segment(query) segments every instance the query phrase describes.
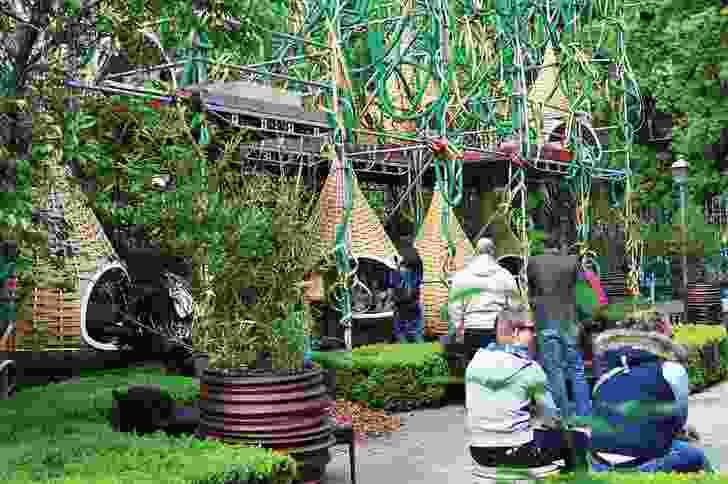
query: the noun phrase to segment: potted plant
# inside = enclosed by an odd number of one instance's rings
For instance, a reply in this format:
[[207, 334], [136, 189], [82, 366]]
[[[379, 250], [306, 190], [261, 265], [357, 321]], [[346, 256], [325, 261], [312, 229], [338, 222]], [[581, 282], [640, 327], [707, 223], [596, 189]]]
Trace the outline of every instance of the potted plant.
[[[304, 480], [318, 480], [330, 460], [329, 448], [336, 442], [333, 436], [334, 425], [327, 416], [331, 402], [322, 369], [304, 367], [307, 344], [314, 326], [308, 307], [303, 302], [303, 288], [290, 283], [318, 270], [317, 264], [323, 259], [319, 245], [310, 243], [316, 239], [315, 226], [310, 219], [314, 199], [292, 180], [252, 177], [226, 192], [226, 203], [252, 210], [265, 209], [257, 215], [267, 217], [262, 240], [267, 244], [266, 250], [245, 247], [246, 228], [240, 226], [253, 219], [241, 216], [236, 228], [228, 227], [220, 248], [222, 252], [218, 266], [212, 268], [201, 260], [196, 290], [198, 305], [192, 339], [196, 349], [209, 355], [209, 366], [203, 373], [200, 383], [200, 423], [197, 435], [244, 445], [257, 445], [287, 451], [300, 463]], [[241, 291], [256, 294], [251, 298], [240, 298]]]

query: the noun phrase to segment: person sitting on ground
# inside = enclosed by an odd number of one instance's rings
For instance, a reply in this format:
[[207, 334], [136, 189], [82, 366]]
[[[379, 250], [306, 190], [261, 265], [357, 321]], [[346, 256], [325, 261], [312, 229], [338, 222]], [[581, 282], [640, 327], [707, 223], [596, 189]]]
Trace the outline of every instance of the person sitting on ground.
[[517, 293], [517, 284], [515, 279], [509, 271], [499, 265], [495, 258], [495, 246], [492, 240], [487, 238], [481, 238], [477, 247], [479, 255], [453, 276], [449, 294], [454, 295], [464, 290], [473, 289], [481, 290], [478, 294], [455, 298], [448, 306], [450, 322], [455, 325], [459, 338], [466, 344], [468, 362], [479, 349], [484, 348], [496, 341], [495, 321], [498, 314], [506, 305], [511, 297]]
[[551, 464], [561, 456], [561, 449], [542, 449], [535, 443], [533, 430], [539, 422], [553, 421], [558, 411], [550, 394], [544, 390], [547, 378], [543, 369], [534, 358], [536, 349], [535, 328], [528, 306], [520, 305], [501, 312], [495, 320], [496, 341], [483, 349], [479, 349], [468, 365], [465, 374], [466, 396], [466, 425], [469, 436], [469, 448], [472, 457], [477, 464], [485, 468], [501, 466], [533, 468]]
[[[606, 421], [611, 429], [598, 426], [592, 431], [592, 450], [633, 457], [635, 459], [615, 467], [635, 468], [641, 472], [683, 472], [712, 471], [711, 466], [702, 450], [692, 446], [679, 437], [687, 426], [689, 385], [687, 371], [681, 362], [686, 361], [687, 354], [685, 348], [673, 342], [667, 335], [672, 333], [670, 324], [663, 317], [624, 322], [619, 328], [606, 330], [594, 340], [594, 365], [599, 377], [593, 391], [593, 417]], [[610, 470], [611, 466], [604, 462], [596, 462], [593, 469], [597, 471]], [[629, 406], [639, 406], [639, 415], [630, 415]]]

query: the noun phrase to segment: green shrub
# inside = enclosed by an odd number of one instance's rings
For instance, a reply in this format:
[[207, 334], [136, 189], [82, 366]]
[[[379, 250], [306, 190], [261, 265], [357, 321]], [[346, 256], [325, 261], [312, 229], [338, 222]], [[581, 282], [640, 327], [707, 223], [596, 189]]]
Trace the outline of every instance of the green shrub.
[[728, 336], [725, 327], [721, 325], [695, 324], [681, 324], [674, 327], [673, 336], [674, 340], [689, 347], [701, 347], [709, 343], [721, 341]]
[[311, 360], [315, 363], [324, 368], [334, 368], [339, 369], [344, 368], [353, 369], [353, 362], [351, 352], [341, 351], [328, 352], [320, 351], [311, 351]]
[[[682, 324], [675, 327], [674, 332], [674, 340], [688, 348], [688, 363], [687, 368], [692, 390], [699, 390], [724, 380], [728, 377], [728, 338], [725, 328], [721, 325], [691, 324]], [[719, 361], [717, 366], [706, 366], [705, 352], [717, 344], [719, 348]]]
[[354, 401], [364, 401], [374, 408], [386, 407], [388, 403], [411, 402], [415, 404], [424, 404], [438, 402], [444, 397], [446, 385], [441, 382], [448, 378], [448, 366], [443, 354], [442, 346], [438, 343], [425, 343], [421, 344], [380, 344], [360, 347], [353, 350], [351, 356], [351, 368], [337, 368], [337, 397]]
[[112, 404], [112, 390], [139, 384], [156, 384], [166, 390], [177, 400], [189, 399], [200, 390], [192, 378], [161, 375], [158, 369], [129, 369], [87, 373], [76, 383], [19, 389], [14, 399], [2, 402], [0, 412], [0, 482], [9, 484], [32, 483], [65, 484], [88, 483], [129, 484], [143, 482], [166, 484], [221, 484], [227, 481], [261, 479], [277, 484], [289, 484], [295, 477], [295, 462], [289, 457], [258, 448], [234, 448], [215, 441], [201, 441], [191, 436], [170, 437], [162, 432], [143, 437], [112, 431], [107, 417]]

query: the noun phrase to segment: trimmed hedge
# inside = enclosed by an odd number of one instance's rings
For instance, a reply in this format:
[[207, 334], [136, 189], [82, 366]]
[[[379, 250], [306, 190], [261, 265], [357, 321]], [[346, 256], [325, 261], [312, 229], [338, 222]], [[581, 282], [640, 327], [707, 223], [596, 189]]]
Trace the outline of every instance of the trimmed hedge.
[[[440, 343], [424, 343], [420, 344], [379, 344], [355, 348], [352, 352], [316, 353], [314, 360], [325, 368], [336, 368], [336, 386], [337, 398], [365, 402], [372, 408], [383, 408], [387, 410], [405, 410], [438, 404], [444, 399], [448, 383], [452, 383], [444, 350]], [[674, 327], [674, 341], [688, 346], [688, 372], [692, 390], [699, 390], [728, 378], [728, 335], [723, 325], [681, 324]], [[713, 356], [718, 356], [716, 363], [710, 361]]]
[[336, 388], [337, 398], [365, 402], [372, 408], [382, 408], [393, 411], [410, 409], [438, 404], [445, 396], [446, 384], [442, 382], [448, 378], [448, 366], [443, 354], [443, 347], [438, 343], [423, 343], [421, 344], [379, 344], [360, 347], [353, 350], [351, 354], [351, 368], [338, 368], [336, 372]]
[[728, 335], [725, 328], [721, 325], [689, 324], [682, 324], [674, 328], [674, 340], [688, 347], [688, 363], [687, 368], [692, 391], [701, 390], [711, 385], [725, 380], [728, 376]]
[[144, 437], [113, 431], [108, 420], [112, 401], [111, 389], [122, 389], [134, 384], [157, 384], [179, 400], [191, 398], [200, 390], [192, 378], [161, 375], [158, 369], [128, 369], [107, 371], [82, 377], [79, 382], [20, 389], [13, 399], [0, 403], [0, 482], [8, 484], [48, 483], [59, 484], [134, 484], [142, 482], [154, 482], [160, 484], [204, 484], [253, 483], [290, 484], [295, 478], [296, 465], [292, 458], [263, 449], [233, 447], [214, 441], [203, 441], [190, 436], [172, 437], [160, 432]]

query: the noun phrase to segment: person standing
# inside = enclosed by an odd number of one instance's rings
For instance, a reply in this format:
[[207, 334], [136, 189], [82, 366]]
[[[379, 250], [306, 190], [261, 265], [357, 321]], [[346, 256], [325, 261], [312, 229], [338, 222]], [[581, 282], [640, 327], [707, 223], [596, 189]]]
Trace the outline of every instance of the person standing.
[[[583, 358], [578, 348], [578, 332], [576, 308], [576, 286], [579, 269], [579, 256], [561, 255], [555, 239], [549, 239], [543, 255], [530, 258], [527, 270], [529, 287], [529, 297], [533, 305], [539, 334], [540, 352], [540, 361], [548, 377], [549, 388], [558, 407], [562, 418], [591, 415], [591, 403], [589, 387], [585, 379]], [[571, 383], [575, 409], [571, 404], [567, 389], [567, 381]]]
[[421, 301], [421, 290], [424, 278], [424, 267], [420, 257], [413, 245], [407, 244], [401, 248], [397, 271], [388, 272], [386, 286], [391, 293], [394, 304], [394, 338], [401, 343], [407, 343], [411, 341], [417, 343], [424, 343], [424, 313]]
[[16, 305], [16, 267], [17, 245], [16, 241], [0, 241], [0, 342], [10, 335], [15, 325]]
[[[518, 287], [515, 279], [509, 271], [499, 265], [495, 258], [495, 245], [490, 238], [482, 238], [478, 243], [477, 249], [479, 255], [475, 258], [453, 277], [450, 290], [451, 297], [455, 299], [448, 304], [450, 322], [454, 324], [465, 345], [468, 361], [473, 358], [478, 349], [486, 347], [496, 341], [495, 321], [499, 313], [517, 293]], [[479, 290], [478, 294], [471, 294], [459, 298], [458, 293], [470, 289]]]

